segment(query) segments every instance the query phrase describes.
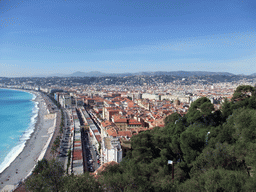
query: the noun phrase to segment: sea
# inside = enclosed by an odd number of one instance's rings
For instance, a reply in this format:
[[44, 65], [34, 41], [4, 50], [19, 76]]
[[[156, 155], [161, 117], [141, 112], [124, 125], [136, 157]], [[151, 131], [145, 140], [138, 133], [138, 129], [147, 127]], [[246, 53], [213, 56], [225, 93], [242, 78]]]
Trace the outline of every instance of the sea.
[[0, 173], [4, 171], [15, 159], [22, 151], [24, 149], [26, 141], [29, 139], [34, 130], [37, 117], [38, 113], [38, 103], [34, 101], [36, 97], [34, 94], [27, 92], [18, 90], [4, 89], [0, 89]]

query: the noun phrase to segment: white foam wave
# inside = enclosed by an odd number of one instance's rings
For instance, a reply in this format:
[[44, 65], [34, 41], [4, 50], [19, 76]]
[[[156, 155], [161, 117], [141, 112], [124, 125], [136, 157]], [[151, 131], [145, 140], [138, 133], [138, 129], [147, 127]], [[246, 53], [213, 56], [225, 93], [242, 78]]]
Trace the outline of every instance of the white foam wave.
[[0, 169], [0, 173], [4, 171], [15, 159], [22, 151], [25, 146], [25, 142], [24, 142], [22, 143], [21, 143], [13, 148], [7, 155], [4, 160], [1, 164]]
[[35, 100], [37, 96], [34, 94], [33, 95], [32, 101], [34, 101]]
[[32, 114], [30, 123], [28, 129], [24, 132], [23, 133], [19, 140], [18, 144], [14, 147], [11, 150], [7, 155], [4, 160], [0, 165], [0, 173], [4, 171], [16, 158], [22, 151], [24, 149], [26, 141], [29, 139], [35, 128], [35, 125], [37, 120], [39, 108], [38, 105], [39, 103], [34, 101], [34, 107], [32, 111]]

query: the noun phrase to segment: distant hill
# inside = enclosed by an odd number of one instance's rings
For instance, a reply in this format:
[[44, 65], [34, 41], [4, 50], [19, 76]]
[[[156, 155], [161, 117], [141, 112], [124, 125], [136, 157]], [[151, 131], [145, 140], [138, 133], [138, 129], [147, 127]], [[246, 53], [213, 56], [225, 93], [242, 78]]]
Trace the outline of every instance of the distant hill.
[[168, 75], [185, 77], [194, 76], [215, 75], [221, 75], [230, 76], [234, 75], [234, 74], [226, 72], [216, 72], [198, 71], [172, 71], [168, 72], [162, 71], [150, 72], [146, 72], [128, 73], [104, 73], [97, 71], [85, 72], [81, 72], [80, 71], [70, 74], [54, 74], [47, 76], [50, 77], [54, 76], [65, 77], [100, 77], [111, 76], [116, 77], [135, 76], [153, 76]]
[[65, 75], [65, 76], [74, 77], [86, 77], [84, 76], [93, 77], [98, 77], [105, 76], [105, 73], [103, 73], [96, 71], [86, 72], [82, 72], [78, 71], [78, 72], [73, 73], [69, 75]]
[[134, 73], [137, 75], [165, 75], [182, 76], [186, 77], [191, 76], [196, 76], [194, 75], [198, 76], [211, 75], [223, 75], [230, 76], [234, 75], [234, 74], [226, 72], [214, 72], [198, 71], [174, 71], [168, 72], [158, 71], [156, 72], [146, 72]]

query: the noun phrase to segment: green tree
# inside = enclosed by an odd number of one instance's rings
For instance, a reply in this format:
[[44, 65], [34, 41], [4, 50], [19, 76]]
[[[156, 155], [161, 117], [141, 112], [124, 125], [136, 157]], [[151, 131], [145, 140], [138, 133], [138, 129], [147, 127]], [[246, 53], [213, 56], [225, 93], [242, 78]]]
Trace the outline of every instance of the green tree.
[[136, 180], [132, 171], [134, 166], [130, 167], [131, 166], [124, 166], [125, 163], [123, 162], [120, 164], [109, 165], [104, 171], [99, 174], [99, 179], [98, 179], [102, 187], [103, 186], [108, 191], [118, 191], [116, 192], [123, 191], [127, 191], [132, 190], [130, 191], [135, 191], [137, 190], [138, 180]]
[[201, 152], [201, 151], [205, 145], [205, 137], [199, 136], [195, 133], [186, 131], [181, 134], [180, 142], [181, 142], [180, 146], [183, 153], [183, 157], [186, 163], [190, 164], [191, 162], [195, 160], [195, 159]]
[[201, 97], [192, 103], [189, 109], [187, 115], [186, 113], [187, 121], [188, 123], [192, 124], [196, 122], [201, 122], [209, 124], [210, 121], [212, 116], [212, 111], [214, 111], [214, 107], [213, 105], [208, 98], [204, 97]]
[[31, 191], [52, 191], [56, 192], [60, 191], [63, 178], [64, 169], [62, 164], [61, 163], [51, 159], [50, 163], [43, 159], [44, 160], [39, 161], [32, 173], [32, 175], [26, 180], [25, 184], [27, 189]]
[[167, 125], [169, 123], [175, 123], [175, 121], [181, 118], [181, 115], [178, 113], [176, 112], [166, 117], [164, 120], [165, 125]]
[[253, 87], [249, 85], [241, 85], [237, 87], [233, 95], [232, 99], [233, 103], [235, 101], [241, 101], [246, 99], [252, 96], [255, 96], [256, 92], [256, 89]]
[[66, 192], [85, 192], [83, 191], [90, 192], [99, 192], [103, 191], [103, 190], [100, 184], [96, 181], [94, 177], [92, 176], [87, 172], [86, 173], [78, 176], [70, 175], [64, 177], [62, 186], [61, 191]]
[[200, 175], [189, 180], [182, 184], [177, 188], [179, 192], [186, 191], [190, 192], [195, 191], [249, 191], [244, 189], [252, 188], [250, 184], [247, 188], [246, 188], [244, 184], [250, 180], [247, 175], [242, 172], [226, 170], [221, 168], [217, 169], [212, 168]]
[[231, 115], [233, 110], [232, 105], [233, 104], [226, 99], [228, 98], [225, 98], [224, 101], [221, 106], [221, 111], [224, 119], [225, 121], [228, 117], [229, 116]]
[[153, 136], [148, 131], [144, 131], [146, 132], [143, 132], [138, 135], [132, 137], [131, 139], [132, 143], [131, 142], [132, 152], [132, 156], [135, 161], [135, 162], [139, 162], [150, 163], [155, 157], [159, 156], [159, 154], [160, 150], [156, 148], [153, 144]]

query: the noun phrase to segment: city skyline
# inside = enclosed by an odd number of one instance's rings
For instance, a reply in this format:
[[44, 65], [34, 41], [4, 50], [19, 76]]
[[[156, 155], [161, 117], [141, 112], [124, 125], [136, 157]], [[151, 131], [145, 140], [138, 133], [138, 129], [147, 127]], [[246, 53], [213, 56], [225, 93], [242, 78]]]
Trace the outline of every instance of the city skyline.
[[0, 64], [0, 76], [11, 77], [16, 77], [42, 75], [49, 75], [57, 73], [69, 74], [79, 71], [85, 72], [96, 71], [108, 73], [130, 73], [147, 71], [200, 71], [225, 72], [249, 75], [256, 72], [255, 57], [255, 16], [253, 8], [255, 3], [249, 0], [241, 1], [223, 1], [218, 3], [211, 1], [150, 1], [118, 1], [114, 0], [108, 1], [92, 1], [70, 0], [58, 2], [49, 0], [37, 2], [31, 0], [25, 1], [9, 1], [3, 0], [0, 4], [1, 9], [0, 16]]

